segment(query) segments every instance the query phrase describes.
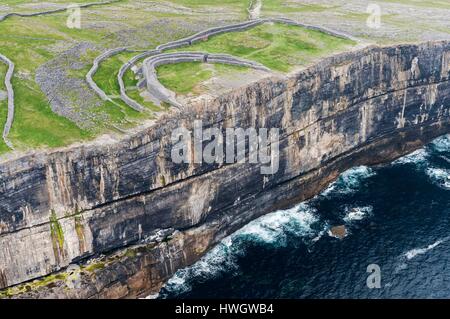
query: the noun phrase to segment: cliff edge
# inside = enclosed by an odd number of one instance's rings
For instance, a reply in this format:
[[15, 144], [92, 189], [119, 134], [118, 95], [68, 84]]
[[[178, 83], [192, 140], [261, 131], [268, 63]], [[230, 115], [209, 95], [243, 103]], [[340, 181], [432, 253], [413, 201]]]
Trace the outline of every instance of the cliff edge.
[[[270, 77], [204, 102], [191, 103], [181, 111], [174, 111], [162, 117], [151, 127], [123, 140], [102, 145], [88, 145], [32, 154], [0, 163], [0, 289], [0, 296], [23, 298], [35, 297], [88, 298], [136, 297], [158, 292], [162, 284], [178, 269], [196, 261], [212, 246], [256, 217], [315, 195], [343, 171], [355, 165], [370, 165], [390, 161], [418, 148], [435, 137], [450, 132], [450, 42], [441, 41], [388, 47], [372, 47], [327, 58], [319, 63], [286, 78]], [[247, 163], [225, 164], [176, 164], [171, 161], [171, 132], [181, 126], [191, 130], [195, 119], [202, 119], [204, 127], [216, 127], [224, 131], [227, 127], [275, 127], [280, 129], [279, 171], [273, 175], [260, 175], [260, 165]], [[73, 286], [70, 279], [75, 273], [77, 285]]]

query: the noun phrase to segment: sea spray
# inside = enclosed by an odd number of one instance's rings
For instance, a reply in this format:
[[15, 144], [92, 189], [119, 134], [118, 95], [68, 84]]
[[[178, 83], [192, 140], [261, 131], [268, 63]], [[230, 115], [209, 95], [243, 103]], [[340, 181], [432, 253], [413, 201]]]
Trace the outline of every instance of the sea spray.
[[328, 196], [331, 194], [349, 194], [358, 190], [364, 180], [376, 174], [374, 170], [366, 166], [360, 166], [348, 170], [341, 174], [338, 179], [334, 182], [326, 189], [320, 194], [323, 196]]
[[374, 207], [370, 206], [358, 207], [349, 207], [347, 206], [345, 210], [346, 215], [343, 219], [345, 222], [350, 223], [353, 221], [359, 221], [363, 219], [372, 213]]
[[206, 280], [214, 278], [223, 272], [238, 272], [238, 267], [236, 263], [237, 258], [245, 253], [244, 245], [250, 241], [252, 241], [266, 245], [271, 245], [275, 248], [287, 245], [287, 237], [294, 236], [311, 240], [319, 233], [310, 227], [315, 223], [319, 222], [315, 209], [311, 207], [306, 203], [302, 203], [290, 209], [277, 211], [263, 216], [251, 222], [236, 232], [227, 237], [197, 262], [191, 266], [177, 271], [173, 277], [166, 283], [164, 290], [177, 294], [182, 294], [188, 292], [191, 288], [190, 282], [192, 279], [201, 280]]

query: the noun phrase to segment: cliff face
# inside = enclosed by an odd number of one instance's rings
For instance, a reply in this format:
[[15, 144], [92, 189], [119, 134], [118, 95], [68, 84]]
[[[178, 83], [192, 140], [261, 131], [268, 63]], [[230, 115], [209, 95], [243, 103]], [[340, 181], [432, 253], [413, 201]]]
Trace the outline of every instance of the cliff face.
[[[194, 262], [211, 246], [249, 221], [276, 208], [313, 196], [344, 170], [355, 165], [380, 163], [394, 159], [419, 147], [431, 139], [450, 131], [450, 42], [436, 42], [383, 48], [374, 47], [329, 58], [286, 79], [268, 78], [203, 103], [189, 104], [184, 111], [168, 114], [152, 127], [124, 140], [101, 145], [75, 147], [50, 153], [38, 153], [0, 164], [0, 289], [53, 273], [71, 264], [104, 254], [101, 267], [82, 268], [82, 287], [67, 290], [64, 282], [28, 287], [18, 296], [95, 297], [129, 297], [157, 291], [165, 280], [179, 268]], [[260, 165], [247, 163], [222, 165], [198, 164], [174, 164], [171, 160], [171, 131], [180, 126], [191, 129], [194, 119], [202, 119], [204, 127], [273, 127], [280, 128], [279, 171], [273, 175], [260, 175]]]

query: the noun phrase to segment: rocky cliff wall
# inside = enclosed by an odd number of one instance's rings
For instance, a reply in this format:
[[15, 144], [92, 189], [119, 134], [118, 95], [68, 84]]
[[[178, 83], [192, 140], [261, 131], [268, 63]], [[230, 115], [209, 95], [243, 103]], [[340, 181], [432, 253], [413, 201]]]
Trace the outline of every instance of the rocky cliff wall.
[[[193, 262], [218, 241], [254, 218], [275, 209], [314, 195], [346, 169], [354, 165], [382, 163], [412, 151], [435, 137], [450, 131], [450, 42], [430, 43], [381, 48], [373, 47], [328, 58], [287, 78], [268, 78], [213, 99], [188, 105], [184, 111], [170, 113], [152, 127], [122, 141], [101, 145], [75, 147], [49, 153], [38, 153], [0, 164], [0, 287], [7, 287], [51, 274], [75, 262], [81, 262], [103, 254], [110, 255], [93, 276], [83, 273], [83, 288], [69, 290], [61, 283], [30, 292], [30, 287], [19, 296], [98, 297], [128, 297], [157, 291], [163, 282], [177, 269]], [[279, 171], [273, 175], [260, 175], [260, 165], [246, 163], [228, 164], [175, 164], [170, 160], [172, 130], [180, 126], [191, 128], [194, 119], [202, 119], [204, 127], [280, 127]], [[124, 253], [131, 249], [133, 254]]]

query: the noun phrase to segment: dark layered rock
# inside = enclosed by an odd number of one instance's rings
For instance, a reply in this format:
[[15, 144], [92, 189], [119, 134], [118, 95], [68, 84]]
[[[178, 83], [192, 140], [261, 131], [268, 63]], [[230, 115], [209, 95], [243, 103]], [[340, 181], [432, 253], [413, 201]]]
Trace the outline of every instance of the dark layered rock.
[[[356, 165], [370, 165], [389, 161], [416, 149], [433, 138], [450, 131], [450, 42], [439, 42], [381, 48], [375, 47], [331, 57], [286, 79], [268, 78], [202, 103], [193, 103], [181, 112], [173, 112], [162, 118], [152, 127], [121, 141], [69, 148], [49, 153], [37, 153], [0, 164], [0, 286], [7, 287], [52, 274], [74, 263], [86, 264], [89, 260], [102, 254], [108, 255], [101, 269], [82, 271], [82, 288], [68, 289], [62, 275], [50, 285], [23, 284], [16, 297], [132, 297], [156, 292], [164, 281], [178, 269], [195, 261], [218, 241], [260, 215], [315, 195], [344, 170]], [[253, 127], [280, 128], [279, 171], [273, 175], [260, 175], [260, 165], [247, 163], [225, 164], [175, 164], [170, 160], [172, 130], [180, 126], [191, 128], [194, 119], [202, 119], [204, 127]], [[156, 239], [162, 230], [167, 230], [163, 238]], [[129, 249], [138, 253], [126, 254]]]

